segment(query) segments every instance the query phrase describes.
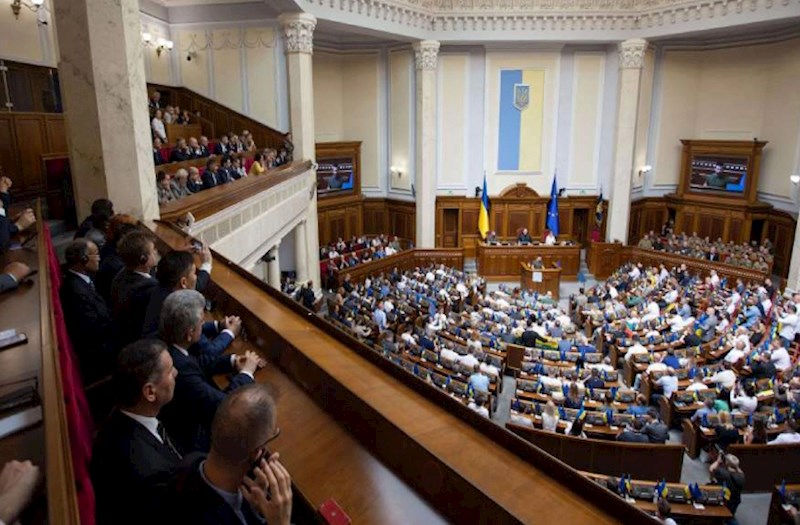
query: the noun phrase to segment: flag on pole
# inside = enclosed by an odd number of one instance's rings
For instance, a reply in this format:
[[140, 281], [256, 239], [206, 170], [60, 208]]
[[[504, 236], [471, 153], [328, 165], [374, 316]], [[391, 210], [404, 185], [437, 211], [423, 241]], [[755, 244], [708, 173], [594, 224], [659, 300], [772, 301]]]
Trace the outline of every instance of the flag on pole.
[[478, 226], [481, 237], [485, 239], [490, 229], [489, 213], [490, 209], [490, 205], [487, 188], [486, 178], [486, 174], [484, 171], [483, 189], [481, 198], [481, 202], [478, 221]]
[[555, 236], [559, 236], [559, 216], [557, 199], [558, 197], [557, 177], [555, 173], [551, 190], [551, 198], [548, 207], [546, 226], [553, 234]]

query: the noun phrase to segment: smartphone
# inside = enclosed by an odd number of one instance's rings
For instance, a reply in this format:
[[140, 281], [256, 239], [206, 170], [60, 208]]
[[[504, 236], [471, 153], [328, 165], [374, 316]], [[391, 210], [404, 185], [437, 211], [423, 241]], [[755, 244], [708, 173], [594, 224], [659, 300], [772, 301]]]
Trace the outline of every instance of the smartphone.
[[203, 243], [202, 242], [195, 239], [193, 239], [191, 243], [192, 247], [194, 251], [198, 252], [202, 251], [203, 247]]

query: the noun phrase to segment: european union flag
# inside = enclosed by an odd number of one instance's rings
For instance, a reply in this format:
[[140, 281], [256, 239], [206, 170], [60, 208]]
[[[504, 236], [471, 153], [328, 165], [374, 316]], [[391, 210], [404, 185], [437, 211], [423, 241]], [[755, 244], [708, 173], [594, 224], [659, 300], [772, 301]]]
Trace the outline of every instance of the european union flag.
[[556, 176], [554, 173], [554, 177], [551, 190], [551, 198], [548, 207], [546, 226], [553, 234], [555, 236], [559, 236], [559, 219], [558, 204], [557, 200], [558, 196], [558, 190]]

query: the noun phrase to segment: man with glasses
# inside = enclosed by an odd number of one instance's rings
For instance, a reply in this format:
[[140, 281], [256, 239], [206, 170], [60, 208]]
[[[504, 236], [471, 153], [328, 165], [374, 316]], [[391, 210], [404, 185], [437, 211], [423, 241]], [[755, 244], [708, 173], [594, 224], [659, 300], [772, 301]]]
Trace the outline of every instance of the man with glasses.
[[207, 457], [201, 455], [175, 477], [172, 522], [180, 522], [207, 525], [261, 525], [265, 522], [270, 525], [290, 525], [292, 502], [291, 477], [280, 461], [280, 454], [270, 452], [267, 446], [281, 434], [276, 424], [276, 406], [265, 385], [254, 384], [242, 387], [233, 392], [220, 405], [213, 420], [211, 448]]

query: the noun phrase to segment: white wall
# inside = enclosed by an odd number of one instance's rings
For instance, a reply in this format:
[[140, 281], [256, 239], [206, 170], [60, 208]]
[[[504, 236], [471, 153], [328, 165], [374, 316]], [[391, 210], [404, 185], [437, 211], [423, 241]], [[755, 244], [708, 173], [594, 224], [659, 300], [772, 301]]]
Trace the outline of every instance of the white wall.
[[660, 91], [660, 102], [654, 107], [658, 115], [653, 131], [655, 135], [653, 166], [653, 181], [659, 187], [668, 189], [679, 183], [681, 139], [751, 140], [755, 137], [769, 142], [764, 151], [759, 187], [761, 197], [791, 203], [794, 192], [788, 176], [800, 170], [800, 63], [800, 38], [778, 43], [709, 50], [663, 50], [660, 84], [655, 87], [656, 92]]
[[384, 195], [386, 191], [388, 171], [386, 164], [387, 130], [386, 107], [387, 93], [384, 79], [386, 55], [379, 50], [344, 53], [315, 51], [313, 61], [315, 124], [315, 137], [317, 142], [350, 141], [361, 141], [361, 180], [362, 192], [368, 195]]
[[[3, 2], [0, 11], [0, 59], [5, 59], [51, 67], [56, 67], [58, 58], [57, 43], [54, 22], [49, 14], [52, 5], [50, 0], [44, 2], [42, 16], [22, 6], [19, 14], [19, 18], [15, 18], [10, 6], [10, 2]], [[46, 20], [47, 24], [38, 23], [39, 19]]]

